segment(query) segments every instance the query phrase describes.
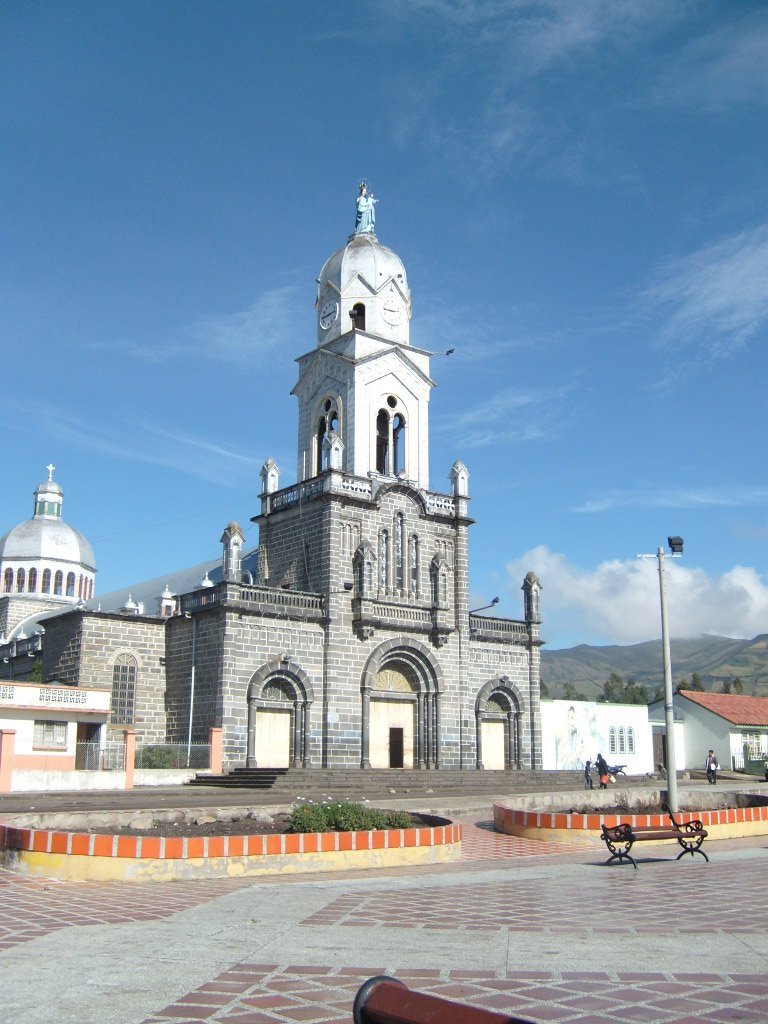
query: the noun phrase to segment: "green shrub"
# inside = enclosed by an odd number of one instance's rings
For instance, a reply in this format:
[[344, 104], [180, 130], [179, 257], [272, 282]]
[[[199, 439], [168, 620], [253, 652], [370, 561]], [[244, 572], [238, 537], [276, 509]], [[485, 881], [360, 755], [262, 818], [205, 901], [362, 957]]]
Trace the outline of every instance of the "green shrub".
[[185, 757], [176, 745], [149, 745], [137, 748], [136, 761], [136, 767], [143, 769], [168, 769], [177, 768], [186, 763]]
[[292, 832], [360, 831], [407, 828], [412, 826], [411, 814], [403, 811], [383, 811], [367, 807], [360, 803], [348, 801], [318, 803], [302, 802], [292, 809], [290, 816], [290, 828]]

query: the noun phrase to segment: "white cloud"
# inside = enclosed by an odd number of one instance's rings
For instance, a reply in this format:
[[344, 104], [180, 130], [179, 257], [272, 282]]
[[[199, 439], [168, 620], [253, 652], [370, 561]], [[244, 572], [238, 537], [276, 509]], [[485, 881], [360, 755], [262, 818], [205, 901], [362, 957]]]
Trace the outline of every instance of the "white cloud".
[[[153, 363], [167, 363], [183, 358], [194, 358], [251, 367], [267, 365], [278, 355], [293, 348], [297, 334], [302, 329], [294, 314], [297, 304], [298, 289], [293, 285], [264, 291], [247, 310], [235, 313], [204, 317], [180, 329], [177, 334], [149, 345], [127, 341], [119, 342], [122, 353]], [[100, 349], [116, 347], [111, 342], [92, 346]]]
[[674, 103], [688, 104], [697, 107], [721, 108], [734, 103], [752, 103], [764, 105], [768, 99], [768, 13], [765, 8], [749, 11], [744, 6], [740, 11], [734, 4], [730, 10], [738, 16], [721, 20], [715, 31], [701, 35], [679, 50], [675, 61], [665, 62], [654, 97], [655, 101], [664, 106]]
[[[588, 570], [570, 564], [563, 555], [540, 545], [506, 566], [510, 584], [516, 591], [527, 570], [535, 570], [543, 585], [542, 599], [543, 633], [551, 637], [560, 633], [583, 637], [581, 642], [630, 644], [660, 637], [660, 608], [657, 560], [608, 561]], [[704, 570], [665, 559], [665, 591], [670, 634], [679, 637], [690, 637], [708, 633], [739, 638], [749, 638], [765, 631], [768, 620], [768, 585], [753, 568], [738, 565], [720, 576], [710, 576]]]
[[653, 307], [660, 309], [665, 317], [657, 337], [657, 344], [673, 349], [694, 348], [706, 359], [722, 357], [745, 345], [761, 331], [768, 319], [768, 223], [715, 241], [693, 253], [677, 259], [669, 259], [660, 267], [644, 297]]
[[[582, 164], [589, 147], [581, 151], [566, 123], [552, 117], [552, 103], [542, 104], [538, 90], [557, 88], [569, 74], [622, 59], [628, 49], [641, 45], [684, 14], [663, 0], [579, 0], [413, 0], [389, 2], [382, 9], [388, 19], [398, 16], [402, 31], [414, 18], [429, 19], [430, 30], [439, 43], [435, 50], [450, 55], [404, 75], [399, 75], [390, 91], [402, 98], [392, 125], [393, 138], [401, 146], [420, 144], [443, 153], [446, 166], [478, 186], [504, 172], [512, 161], [536, 162], [538, 168], [549, 167], [566, 176], [584, 176]], [[458, 116], [450, 98], [462, 77], [483, 82], [477, 107]], [[471, 89], [462, 91], [463, 103], [470, 102]], [[563, 138], [568, 138], [567, 152], [563, 154]]]
[[538, 0], [408, 0], [403, 3], [386, 3], [387, 12], [398, 11], [405, 19], [414, 13], [429, 17], [437, 34], [460, 34], [464, 48], [472, 46], [485, 50], [502, 47], [508, 59], [505, 66], [509, 75], [525, 77], [539, 73], [551, 66], [568, 60], [577, 55], [588, 53], [608, 39], [618, 46], [624, 46], [639, 32], [644, 32], [676, 16], [662, 0], [647, 0], [642, 5], [632, 0]]
[[573, 389], [567, 385], [560, 388], [542, 389], [528, 389], [511, 387], [495, 393], [485, 395], [477, 405], [454, 412], [450, 417], [439, 418], [435, 423], [435, 431], [459, 436], [464, 449], [469, 449], [500, 444], [536, 440], [555, 434], [560, 428], [560, 419], [564, 415], [562, 399]]
[[109, 419], [104, 413], [100, 416], [98, 426], [73, 416], [71, 411], [46, 402], [16, 403], [9, 398], [4, 404], [3, 413], [11, 423], [23, 413], [24, 422], [31, 425], [38, 424], [47, 437], [57, 439], [78, 448], [96, 451], [127, 461], [169, 468], [218, 485], [239, 486], [244, 478], [256, 482], [260, 462], [253, 456], [190, 433], [175, 432], [165, 427], [158, 427], [115, 413]]
[[623, 507], [640, 508], [673, 508], [740, 507], [768, 504], [768, 488], [760, 487], [728, 487], [718, 490], [713, 488], [665, 489], [661, 491], [656, 489], [640, 490], [611, 490], [585, 501], [573, 510], [582, 513], [596, 513]]

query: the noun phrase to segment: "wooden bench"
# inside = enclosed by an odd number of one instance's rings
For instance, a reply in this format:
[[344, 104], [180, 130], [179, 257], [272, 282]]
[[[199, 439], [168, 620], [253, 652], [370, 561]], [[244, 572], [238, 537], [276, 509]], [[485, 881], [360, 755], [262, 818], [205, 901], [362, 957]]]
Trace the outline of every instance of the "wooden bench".
[[708, 863], [709, 859], [701, 847], [708, 834], [701, 821], [696, 819], [686, 822], [677, 821], [669, 809], [666, 810], [672, 824], [657, 826], [633, 826], [627, 823], [621, 823], [615, 826], [602, 825], [601, 838], [606, 844], [611, 854], [606, 863], [628, 861], [637, 869], [637, 863], [631, 855], [631, 850], [635, 842], [666, 840], [675, 840], [682, 848], [676, 859], [677, 861], [687, 853], [692, 856], [698, 852]]

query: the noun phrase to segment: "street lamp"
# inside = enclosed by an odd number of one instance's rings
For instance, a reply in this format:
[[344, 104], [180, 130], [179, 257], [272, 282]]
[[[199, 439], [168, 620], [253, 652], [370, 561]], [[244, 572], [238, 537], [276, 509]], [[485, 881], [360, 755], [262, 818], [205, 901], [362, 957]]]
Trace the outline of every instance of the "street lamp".
[[[667, 622], [665, 595], [664, 569], [665, 553], [663, 548], [659, 547], [655, 555], [641, 555], [637, 556], [645, 559], [656, 558], [658, 565], [660, 596], [664, 682], [664, 695], [666, 742], [667, 800], [669, 809], [675, 814], [678, 810], [676, 765], [673, 692], [671, 666], [670, 645]], [[669, 557], [683, 557], [683, 540], [680, 536], [668, 537]]]
[[469, 611], [470, 615], [478, 613], [496, 606], [499, 603], [500, 599], [498, 596], [495, 596], [488, 605]]

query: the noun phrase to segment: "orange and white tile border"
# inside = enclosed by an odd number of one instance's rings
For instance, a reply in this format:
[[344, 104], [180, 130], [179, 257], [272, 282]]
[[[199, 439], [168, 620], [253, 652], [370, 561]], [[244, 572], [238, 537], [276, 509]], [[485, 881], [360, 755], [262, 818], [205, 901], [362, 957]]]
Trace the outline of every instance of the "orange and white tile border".
[[[669, 818], [664, 814], [592, 814], [522, 810], [503, 802], [493, 804], [495, 829], [501, 833], [528, 838], [567, 843], [582, 839], [599, 839], [602, 824], [610, 827], [625, 822], [636, 828], [652, 826], [669, 826]], [[768, 834], [768, 806], [704, 811], [681, 811], [677, 816], [678, 820], [687, 821], [695, 818], [701, 820], [710, 840]]]
[[206, 837], [155, 837], [71, 832], [0, 825], [0, 863], [7, 868], [31, 876], [53, 877], [62, 880], [141, 881], [226, 877], [419, 865], [459, 861], [461, 854], [462, 825], [448, 824], [442, 826], [393, 830]]

